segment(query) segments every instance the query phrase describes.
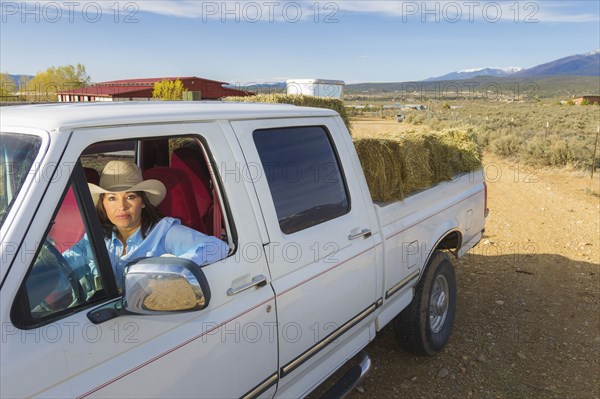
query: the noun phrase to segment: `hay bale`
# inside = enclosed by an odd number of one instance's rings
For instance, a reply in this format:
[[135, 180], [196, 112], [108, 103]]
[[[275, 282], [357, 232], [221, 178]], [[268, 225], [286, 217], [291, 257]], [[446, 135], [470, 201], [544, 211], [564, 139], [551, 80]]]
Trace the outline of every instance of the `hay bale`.
[[402, 171], [404, 183], [404, 196], [417, 191], [425, 189], [433, 185], [433, 174], [429, 163], [430, 153], [429, 149], [426, 147], [425, 142], [420, 135], [407, 135], [397, 142], [398, 149], [404, 156], [403, 169]]
[[429, 152], [428, 164], [432, 174], [432, 182], [436, 183], [442, 181], [451, 179], [454, 173], [450, 160], [453, 156], [452, 153], [452, 149], [442, 143], [440, 139], [439, 135], [429, 133], [419, 132], [418, 134], [423, 142], [423, 144]]
[[453, 169], [453, 174], [475, 170], [481, 168], [482, 151], [477, 142], [476, 134], [472, 129], [462, 130], [451, 129], [443, 131], [440, 136], [440, 140], [443, 146], [450, 149], [452, 153], [451, 166]]
[[372, 198], [377, 201], [401, 200], [408, 194], [431, 186], [433, 182], [433, 175], [429, 166], [429, 151], [419, 136], [391, 136], [376, 138], [365, 137], [354, 139], [354, 144], [361, 162]]
[[[391, 140], [372, 138], [360, 138], [354, 140], [355, 147], [363, 168], [365, 176], [372, 198], [381, 201], [387, 201], [404, 198], [404, 183], [401, 172], [403, 168], [403, 155], [394, 144]], [[395, 173], [388, 173], [389, 169], [397, 172]]]
[[409, 131], [388, 131], [372, 137], [362, 137], [353, 139], [372, 197], [376, 201], [382, 201], [401, 200], [414, 192], [428, 188], [440, 182], [451, 179], [457, 174], [481, 168], [481, 151], [477, 144], [475, 134], [471, 131], [449, 130], [437, 133], [423, 129]]
[[260, 94], [252, 96], [242, 97], [225, 97], [223, 101], [242, 102], [281, 103], [302, 106], [319, 108], [332, 109], [338, 113], [346, 125], [349, 132], [351, 131], [351, 123], [343, 103], [341, 100], [329, 98], [324, 98], [302, 95], [296, 95], [276, 94]]

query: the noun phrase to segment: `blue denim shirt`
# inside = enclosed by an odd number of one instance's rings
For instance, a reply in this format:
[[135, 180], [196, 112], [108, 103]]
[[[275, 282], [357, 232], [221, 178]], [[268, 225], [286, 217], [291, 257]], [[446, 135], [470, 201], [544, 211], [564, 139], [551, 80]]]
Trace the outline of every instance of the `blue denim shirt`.
[[[213, 236], [209, 236], [182, 225], [179, 219], [165, 217], [156, 224], [143, 240], [140, 228], [126, 240], [126, 252], [123, 256], [123, 245], [114, 232], [111, 237], [104, 239], [118, 287], [121, 288], [124, 267], [131, 261], [143, 257], [156, 257], [166, 254], [170, 254], [193, 261], [199, 265], [214, 263], [226, 257], [229, 249], [227, 244]], [[79, 242], [70, 249], [64, 252], [63, 255], [73, 268], [88, 265], [94, 275], [98, 275], [97, 265], [88, 238], [86, 234]]]

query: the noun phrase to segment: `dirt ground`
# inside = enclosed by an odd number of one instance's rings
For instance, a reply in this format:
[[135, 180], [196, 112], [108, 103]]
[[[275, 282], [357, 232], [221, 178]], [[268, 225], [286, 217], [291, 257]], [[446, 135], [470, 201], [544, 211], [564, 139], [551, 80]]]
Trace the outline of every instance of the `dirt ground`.
[[[452, 337], [444, 350], [435, 357], [421, 357], [403, 351], [396, 345], [393, 328], [388, 325], [366, 349], [372, 360], [372, 369], [359, 388], [350, 395], [350, 399], [391, 398], [600, 398], [600, 196], [600, 179], [591, 180], [588, 173], [527, 168], [515, 162], [485, 154], [484, 163], [489, 192], [490, 215], [487, 220], [485, 235], [480, 245], [455, 264], [458, 286], [457, 314]], [[354, 134], [364, 132], [363, 126], [373, 127], [372, 122], [355, 122]], [[389, 126], [389, 122], [382, 122], [382, 127]]]

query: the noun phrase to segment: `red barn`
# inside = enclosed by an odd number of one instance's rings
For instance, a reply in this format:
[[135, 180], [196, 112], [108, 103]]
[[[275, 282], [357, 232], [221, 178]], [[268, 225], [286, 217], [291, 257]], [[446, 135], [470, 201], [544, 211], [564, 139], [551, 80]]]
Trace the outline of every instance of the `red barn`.
[[199, 93], [198, 99], [209, 100], [216, 100], [230, 96], [248, 96], [256, 94], [252, 92], [224, 87], [228, 83], [191, 76], [193, 77], [168, 77], [118, 80], [97, 83], [89, 87], [60, 91], [57, 93], [59, 102], [125, 101], [148, 100], [152, 99], [152, 94], [155, 83], [165, 80], [174, 81], [178, 79], [189, 92]]
[[581, 103], [585, 100], [592, 104], [600, 104], [600, 96], [585, 96], [578, 98], [574, 98], [572, 101], [577, 105], [581, 105]]

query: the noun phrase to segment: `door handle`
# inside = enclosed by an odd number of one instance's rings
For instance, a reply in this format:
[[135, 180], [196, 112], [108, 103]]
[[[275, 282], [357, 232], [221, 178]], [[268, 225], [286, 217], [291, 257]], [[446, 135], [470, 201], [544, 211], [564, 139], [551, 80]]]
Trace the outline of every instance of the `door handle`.
[[253, 277], [252, 281], [248, 283], [234, 289], [235, 288], [229, 288], [227, 291], [227, 295], [230, 296], [234, 295], [246, 290], [255, 286], [260, 287], [265, 286], [267, 283], [267, 278], [263, 275], [260, 275]]
[[354, 234], [349, 235], [348, 238], [349, 240], [353, 240], [362, 237], [367, 238], [371, 236], [372, 234], [370, 229], [364, 228], [361, 232]]

